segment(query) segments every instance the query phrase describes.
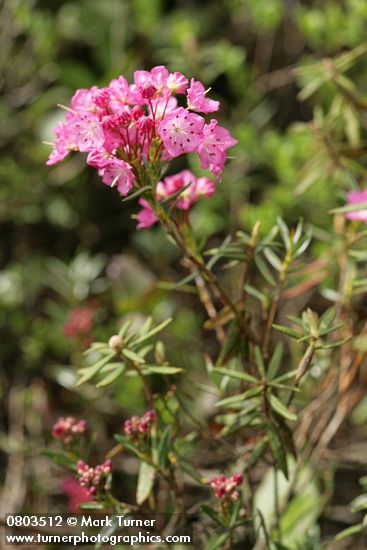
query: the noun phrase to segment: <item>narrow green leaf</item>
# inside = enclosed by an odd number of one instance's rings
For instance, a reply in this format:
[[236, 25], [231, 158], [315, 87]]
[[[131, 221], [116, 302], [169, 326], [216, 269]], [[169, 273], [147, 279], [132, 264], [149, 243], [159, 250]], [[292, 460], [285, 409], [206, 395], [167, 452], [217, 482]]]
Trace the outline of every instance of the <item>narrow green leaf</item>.
[[280, 341], [276, 347], [269, 363], [267, 371], [267, 377], [270, 381], [271, 380], [275, 377], [278, 372], [281, 365], [282, 360], [283, 356], [283, 349], [284, 351], [283, 345]]
[[242, 402], [246, 400], [247, 399], [254, 397], [258, 395], [263, 391], [263, 387], [257, 387], [240, 394], [225, 398], [217, 402], [216, 405], [218, 407], [230, 407]]
[[127, 450], [131, 452], [140, 458], [141, 458], [141, 454], [139, 450], [135, 445], [130, 442], [128, 438], [119, 434], [115, 434], [114, 439], [118, 442], [122, 444], [126, 449]]
[[152, 188], [152, 186], [150, 185], [146, 185], [140, 189], [124, 198], [123, 201], [123, 202], [127, 202], [135, 199], [139, 197], [145, 193], [147, 191], [151, 190]]
[[60, 452], [54, 451], [48, 449], [44, 449], [42, 453], [49, 458], [55, 463], [60, 466], [66, 468], [73, 470], [76, 470], [76, 458], [70, 456], [66, 453], [61, 451]]
[[228, 368], [220, 367], [216, 367], [212, 370], [219, 373], [245, 382], [252, 383], [258, 383], [258, 380], [253, 376], [247, 373], [243, 372], [236, 371]]
[[360, 202], [362, 203], [348, 205], [330, 210], [329, 211], [330, 214], [341, 214], [358, 211], [365, 210], [367, 210], [367, 202]]
[[134, 344], [140, 344], [144, 342], [148, 339], [150, 338], [157, 333], [163, 330], [166, 326], [172, 322], [172, 318], [168, 318], [160, 324], [152, 329], [146, 334], [145, 335], [140, 337], [136, 340], [135, 340]]
[[229, 533], [224, 533], [218, 536], [219, 535], [217, 535], [211, 539], [208, 545], [206, 546], [204, 550], [217, 550], [219, 547], [220, 549], [229, 538]]
[[98, 383], [96, 387], [105, 387], [113, 383], [126, 369], [126, 368], [125, 364], [122, 364], [111, 372]]
[[265, 378], [266, 377], [265, 368], [264, 362], [261, 350], [259, 347], [260, 346], [256, 346], [254, 351], [256, 364], [258, 368], [260, 375]]
[[280, 230], [281, 235], [286, 249], [287, 251], [291, 250], [292, 246], [290, 238], [289, 230], [287, 226], [281, 217], [277, 217], [277, 224]]
[[87, 502], [85, 503], [79, 504], [79, 507], [83, 510], [102, 510], [104, 507], [104, 505], [100, 503], [96, 502]]
[[302, 337], [302, 334], [299, 333], [285, 326], [274, 324], [273, 323], [272, 328], [275, 330], [282, 333], [287, 335], [293, 338], [298, 339]]
[[217, 512], [208, 506], [206, 505], [201, 505], [201, 507], [200, 507], [202, 511], [203, 512], [212, 519], [219, 525], [222, 527], [226, 527], [224, 523]]
[[272, 425], [268, 425], [267, 432], [270, 449], [276, 463], [284, 474], [288, 480], [288, 468], [287, 464], [286, 451], [283, 444], [282, 440], [277, 429]]
[[274, 269], [279, 272], [281, 271], [282, 264], [280, 259], [278, 257], [273, 251], [272, 249], [268, 248], [264, 250], [264, 254], [267, 259]]
[[336, 535], [335, 540], [338, 541], [343, 539], [354, 535], [363, 531], [364, 527], [363, 522], [359, 524], [355, 525], [346, 529], [342, 531]]
[[170, 450], [171, 446], [172, 437], [172, 426], [167, 426], [164, 430], [160, 439], [158, 446], [157, 453], [158, 463], [161, 468], [165, 469], [167, 465], [168, 461], [168, 454]]
[[115, 356], [115, 352], [111, 350], [111, 352], [96, 363], [92, 366], [84, 368], [78, 370], [78, 373], [81, 374], [81, 377], [77, 383], [77, 387], [81, 385], [88, 381], [96, 375], [102, 367], [106, 364]]
[[136, 353], [130, 349], [126, 348], [125, 348], [123, 349], [122, 350], [122, 354], [128, 359], [134, 363], [140, 364], [144, 364], [145, 362], [144, 358], [141, 357]]
[[177, 374], [183, 371], [183, 369], [182, 368], [167, 366], [144, 365], [143, 370], [144, 374], [155, 374], [168, 375], [172, 375]]
[[297, 416], [293, 413], [289, 411], [285, 405], [273, 394], [271, 394], [269, 398], [269, 400], [270, 404], [274, 411], [288, 420], [292, 421], [296, 421], [297, 420]]
[[259, 271], [266, 281], [272, 286], [276, 286], [276, 282], [271, 272], [261, 257], [258, 254], [254, 256], [255, 263]]

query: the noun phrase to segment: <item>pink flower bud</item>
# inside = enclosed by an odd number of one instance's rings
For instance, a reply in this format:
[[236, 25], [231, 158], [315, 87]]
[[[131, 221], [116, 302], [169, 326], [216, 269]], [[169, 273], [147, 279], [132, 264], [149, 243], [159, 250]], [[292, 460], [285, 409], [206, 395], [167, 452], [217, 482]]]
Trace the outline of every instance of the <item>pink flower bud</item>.
[[131, 110], [131, 114], [133, 119], [136, 121], [140, 118], [145, 115], [145, 113], [143, 109], [140, 105], [135, 105]]
[[139, 86], [138, 90], [143, 98], [148, 100], [153, 98], [156, 94], [157, 93], [157, 89], [154, 85], [149, 82], [145, 82], [145, 83]]
[[143, 115], [136, 123], [136, 128], [141, 131], [144, 132], [150, 132], [152, 129], [154, 125], [154, 123], [152, 119], [148, 117], [144, 116]]
[[94, 92], [93, 97], [94, 104], [98, 107], [105, 109], [109, 106], [110, 94], [110, 92], [108, 88], [104, 88]]

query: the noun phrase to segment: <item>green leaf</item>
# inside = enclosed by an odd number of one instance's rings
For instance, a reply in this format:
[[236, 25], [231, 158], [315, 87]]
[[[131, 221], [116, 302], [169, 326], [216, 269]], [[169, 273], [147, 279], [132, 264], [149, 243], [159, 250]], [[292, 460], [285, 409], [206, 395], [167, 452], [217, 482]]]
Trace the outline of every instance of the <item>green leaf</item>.
[[267, 432], [270, 449], [274, 459], [276, 463], [287, 479], [288, 479], [288, 469], [287, 462], [286, 451], [284, 447], [283, 442], [277, 429], [272, 425], [268, 425]]
[[263, 387], [256, 387], [258, 388], [253, 388], [241, 394], [239, 394], [225, 398], [217, 402], [216, 405], [218, 407], [230, 407], [234, 405], [242, 402], [246, 400], [247, 399], [254, 397], [258, 395], [263, 391]]
[[343, 539], [354, 535], [363, 531], [364, 527], [363, 523], [360, 523], [346, 529], [342, 531], [336, 535], [335, 540], [338, 541]]
[[290, 238], [289, 230], [288, 228], [282, 219], [283, 218], [278, 217], [277, 220], [277, 224], [280, 230], [281, 235], [283, 239], [284, 244], [287, 251], [291, 250], [292, 246]]
[[267, 377], [270, 381], [271, 380], [275, 377], [280, 368], [283, 356], [283, 345], [280, 341], [276, 347], [269, 363], [267, 371]]
[[352, 501], [351, 505], [351, 509], [353, 513], [359, 512], [367, 509], [367, 494], [362, 494], [357, 497]]
[[115, 440], [123, 445], [125, 449], [131, 452], [140, 458], [142, 457], [142, 455], [138, 448], [133, 444], [130, 442], [128, 438], [119, 434], [115, 434], [115, 437], [114, 435]]
[[260, 375], [265, 378], [266, 377], [264, 361], [263, 358], [262, 353], [259, 347], [257, 346], [256, 346], [254, 351], [255, 355], [255, 361]]
[[266, 281], [272, 286], [276, 286], [276, 282], [271, 272], [264, 261], [263, 260], [259, 255], [255, 255], [255, 263], [259, 271]]
[[84, 368], [78, 370], [78, 373], [82, 375], [77, 383], [77, 387], [88, 381], [96, 375], [102, 367], [108, 363], [115, 355], [115, 351], [111, 351], [111, 352], [96, 363], [92, 366]]
[[172, 375], [177, 374], [183, 371], [183, 369], [182, 368], [167, 366], [166, 366], [144, 365], [143, 370], [144, 374], [151, 374]]
[[239, 515], [241, 508], [241, 500], [239, 500], [234, 504], [233, 508], [229, 524], [229, 527], [232, 528], [234, 527], [239, 517]]
[[279, 383], [289, 379], [290, 378], [295, 377], [298, 371], [298, 369], [293, 369], [295, 370], [290, 371], [279, 376], [272, 381], [275, 382]]
[[142, 461], [140, 465], [137, 486], [136, 501], [139, 506], [144, 503], [146, 499], [150, 496], [154, 485], [155, 474], [155, 470], [153, 466], [143, 461]]
[[360, 202], [362, 203], [348, 205], [338, 208], [330, 210], [329, 211], [330, 214], [341, 214], [358, 211], [365, 210], [367, 210], [367, 202]]
[[302, 334], [299, 333], [285, 326], [274, 324], [273, 323], [272, 328], [275, 330], [282, 333], [287, 335], [293, 338], [298, 339], [302, 337]]
[[272, 393], [269, 397], [269, 401], [271, 406], [274, 410], [276, 412], [288, 420], [292, 421], [296, 421], [298, 416], [288, 410], [286, 406], [273, 394]]
[[61, 451], [54, 451], [47, 449], [43, 450], [43, 454], [49, 458], [55, 463], [60, 466], [65, 468], [65, 467], [72, 470], [76, 470], [76, 458], [70, 456], [66, 453]]
[[275, 253], [269, 248], [268, 248], [264, 250], [264, 254], [267, 259], [274, 269], [279, 272], [281, 271], [282, 265], [281, 261]]
[[166, 326], [172, 322], [172, 318], [168, 318], [159, 325], [150, 330], [150, 331], [136, 340], [135, 339], [134, 344], [140, 344], [144, 342], [148, 339], [155, 335], [157, 333], [163, 330]]
[[238, 379], [245, 382], [252, 383], [258, 383], [258, 380], [253, 376], [247, 373], [243, 372], [241, 372], [226, 368], [222, 367], [216, 367], [212, 370], [221, 374], [228, 376], [232, 378]]
[[139, 197], [147, 191], [151, 190], [153, 186], [147, 185], [140, 189], [124, 198], [123, 201], [123, 202], [127, 202]]
[[133, 351], [127, 348], [125, 348], [122, 350], [122, 354], [128, 359], [134, 363], [140, 364], [144, 364], [145, 362], [145, 360]]
[[99, 382], [96, 387], [104, 387], [109, 385], [113, 383], [126, 369], [126, 368], [125, 364], [123, 364], [117, 367]]
[[202, 476], [199, 471], [198, 471], [185, 461], [180, 459], [180, 465], [183, 471], [190, 477], [196, 481], [201, 484], [203, 484], [205, 480]]
[[172, 436], [172, 426], [167, 426], [163, 432], [158, 445], [157, 454], [158, 463], [162, 469], [166, 468], [168, 460], [168, 454], [170, 450], [171, 446]]
[[205, 548], [204, 550], [216, 550], [222, 546], [223, 546], [225, 542], [229, 539], [229, 533], [224, 533], [218, 536], [219, 535], [217, 535], [211, 539], [209, 543]]
[[79, 504], [79, 507], [84, 510], [100, 510], [104, 509], [104, 505], [100, 503], [96, 502], [87, 502], [85, 503]]
[[219, 525], [222, 527], [225, 527], [225, 525], [218, 513], [207, 505], [201, 505], [201, 507], [200, 507], [202, 511], [203, 512], [212, 519]]

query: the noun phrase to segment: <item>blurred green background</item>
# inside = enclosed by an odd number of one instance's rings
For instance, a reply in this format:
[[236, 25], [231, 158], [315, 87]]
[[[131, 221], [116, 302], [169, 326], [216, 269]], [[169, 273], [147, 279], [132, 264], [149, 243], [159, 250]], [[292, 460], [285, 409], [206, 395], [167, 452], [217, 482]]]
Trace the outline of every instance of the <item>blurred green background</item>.
[[[365, 40], [367, 25], [367, 4], [365, 0], [308, 0], [211, 0], [198, 2], [187, 0], [3, 0], [0, 13], [0, 180], [0, 322], [1, 406], [0, 447], [3, 453], [0, 465], [8, 512], [27, 506], [36, 511], [50, 499], [60, 497], [60, 479], [52, 479], [50, 463], [38, 455], [53, 421], [59, 414], [86, 415], [98, 430], [102, 443], [121, 425], [125, 416], [142, 411], [141, 391], [135, 382], [118, 384], [106, 392], [86, 388], [74, 390], [75, 369], [80, 363], [84, 341], [64, 335], [64, 328], [74, 308], [87, 307], [93, 320], [87, 338], [109, 338], [127, 315], [138, 322], [149, 313], [159, 321], [173, 314], [175, 320], [166, 337], [172, 363], [191, 369], [203, 370], [203, 353], [214, 345], [210, 336], [199, 331], [203, 315], [193, 295], [168, 292], [162, 281], [174, 281], [186, 272], [177, 261], [176, 253], [159, 229], [135, 232], [136, 203], [122, 205], [116, 193], [102, 184], [95, 172], [88, 168], [80, 154], [53, 168], [44, 166], [51, 147], [42, 142], [52, 140], [52, 129], [63, 114], [56, 104], [67, 104], [76, 88], [103, 85], [122, 73], [130, 80], [135, 70], [161, 64], [203, 81], [222, 105], [219, 117], [238, 140], [215, 197], [196, 206], [192, 214], [193, 227], [200, 238], [214, 233], [218, 239], [236, 228], [248, 229], [260, 217], [264, 231], [271, 227], [279, 213], [291, 224], [301, 217], [322, 227], [330, 223], [325, 211], [338, 203], [338, 190], [330, 184], [328, 173], [321, 170], [305, 195], [295, 194], [302, 168], [315, 152], [315, 142], [307, 126], [301, 124], [312, 118], [313, 103], [300, 101], [294, 68], [358, 46]], [[362, 89], [367, 89], [367, 61], [361, 61], [352, 77]], [[15, 477], [6, 457], [10, 454], [17, 459], [18, 476], [24, 483], [9, 488]], [[330, 103], [331, 89], [326, 85], [317, 98], [322, 106]], [[199, 171], [196, 159], [187, 160], [193, 171]], [[198, 404], [205, 414], [206, 402]], [[110, 421], [104, 425], [101, 412]]]

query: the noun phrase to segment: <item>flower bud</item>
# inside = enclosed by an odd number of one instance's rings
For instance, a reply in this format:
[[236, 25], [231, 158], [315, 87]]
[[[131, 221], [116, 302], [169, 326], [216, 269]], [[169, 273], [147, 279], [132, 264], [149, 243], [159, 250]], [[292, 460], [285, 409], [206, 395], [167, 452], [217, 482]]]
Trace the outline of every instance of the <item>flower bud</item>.
[[108, 344], [110, 348], [116, 351], [120, 350], [122, 346], [122, 338], [118, 335], [113, 335], [109, 340]]
[[155, 95], [157, 91], [157, 88], [152, 84], [148, 82], [147, 82], [142, 85], [138, 87], [138, 89], [141, 95], [144, 99], [152, 99]]

